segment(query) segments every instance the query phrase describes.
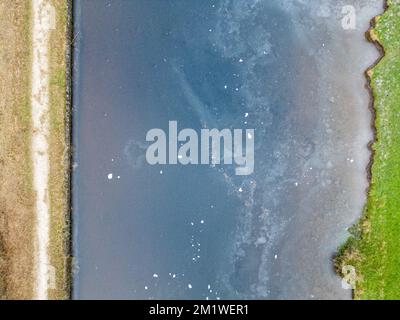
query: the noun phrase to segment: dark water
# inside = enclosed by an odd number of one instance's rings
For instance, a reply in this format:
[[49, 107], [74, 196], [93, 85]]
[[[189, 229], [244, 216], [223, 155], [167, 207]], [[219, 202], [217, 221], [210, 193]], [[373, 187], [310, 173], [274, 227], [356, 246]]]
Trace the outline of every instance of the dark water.
[[[368, 22], [380, 7], [373, 1], [353, 1], [361, 11], [358, 29], [348, 33], [342, 30], [337, 16], [340, 12], [340, 2], [317, 1], [314, 6], [301, 1], [221, 0], [210, 1], [166, 0], [106, 1], [100, 0], [76, 0], [75, 4], [74, 121], [75, 166], [73, 183], [74, 229], [74, 250], [77, 262], [74, 284], [74, 298], [248, 299], [253, 298], [350, 298], [350, 292], [341, 288], [339, 278], [334, 275], [330, 258], [336, 247], [346, 238], [346, 229], [361, 211], [366, 183], [364, 170], [368, 159], [367, 143], [370, 138], [367, 94], [363, 89], [362, 71], [372, 62], [375, 53], [362, 36]], [[177, 120], [179, 128], [230, 128], [255, 128], [255, 171], [249, 176], [235, 176], [233, 166], [178, 165], [150, 166], [145, 161], [145, 134], [152, 128], [167, 129], [170, 120]], [[336, 63], [349, 56], [355, 58], [342, 68]]]

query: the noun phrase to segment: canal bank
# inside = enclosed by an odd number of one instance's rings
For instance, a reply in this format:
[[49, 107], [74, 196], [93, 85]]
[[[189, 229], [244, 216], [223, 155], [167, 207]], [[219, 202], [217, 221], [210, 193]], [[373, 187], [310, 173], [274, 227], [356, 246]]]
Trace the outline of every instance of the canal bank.
[[373, 19], [368, 35], [368, 39], [375, 44], [382, 55], [375, 65], [368, 69], [367, 74], [373, 99], [372, 109], [375, 115], [373, 126], [375, 130], [375, 139], [371, 147], [373, 154], [370, 171], [370, 187], [368, 191], [368, 199], [362, 218], [351, 230], [352, 237], [342, 247], [336, 261], [339, 273], [344, 265], [355, 266], [355, 289], [354, 293], [356, 299], [398, 299], [400, 290], [399, 283], [400, 272], [398, 267], [400, 260], [398, 246], [400, 230], [400, 225], [397, 212], [400, 205], [399, 200], [399, 157], [400, 157], [398, 136], [399, 128], [398, 114], [399, 110], [399, 65], [400, 1], [386, 1], [385, 13]]
[[64, 299], [69, 297], [69, 229], [68, 225], [70, 208], [68, 201], [69, 197], [69, 124], [66, 100], [67, 85], [66, 72], [68, 63], [66, 55], [68, 44], [67, 24], [68, 18], [67, 2], [59, 0], [39, 2], [33, 1], [2, 1], [0, 5], [2, 20], [0, 36], [1, 50], [0, 84], [1, 88], [1, 139], [0, 162], [1, 169], [0, 210], [0, 296], [5, 299]]
[[51, 3], [54, 8], [56, 16], [55, 21], [55, 28], [51, 31], [49, 48], [50, 76], [50, 109], [49, 113], [50, 121], [49, 158], [50, 162], [49, 173], [49, 200], [51, 213], [50, 220], [49, 249], [49, 256], [50, 266], [48, 295], [49, 299], [69, 299], [71, 295], [72, 272], [71, 233], [71, 212], [70, 195], [71, 159], [73, 150], [71, 145], [72, 123], [72, 45], [72, 12], [73, 0], [52, 0]]

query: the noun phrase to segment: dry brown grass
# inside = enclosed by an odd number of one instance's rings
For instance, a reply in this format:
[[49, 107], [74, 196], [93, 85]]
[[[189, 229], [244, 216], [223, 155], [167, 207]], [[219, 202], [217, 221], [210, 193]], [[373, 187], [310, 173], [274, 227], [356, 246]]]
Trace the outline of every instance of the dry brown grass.
[[34, 214], [34, 194], [32, 188], [30, 152], [31, 135], [30, 100], [30, 64], [31, 58], [30, 35], [30, 2], [25, 0], [0, 0], [0, 143], [0, 297], [10, 299], [28, 299], [33, 297], [33, 254], [34, 250], [33, 243], [35, 215]]

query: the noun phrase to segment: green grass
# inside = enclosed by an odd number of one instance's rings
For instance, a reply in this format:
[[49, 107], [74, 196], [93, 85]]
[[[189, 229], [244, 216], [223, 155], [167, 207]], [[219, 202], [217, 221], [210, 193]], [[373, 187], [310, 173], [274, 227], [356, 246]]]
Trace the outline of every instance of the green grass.
[[69, 228], [69, 214], [70, 210], [69, 205], [69, 153], [70, 151], [68, 137], [69, 129], [69, 123], [66, 96], [67, 82], [66, 75], [67, 61], [66, 53], [68, 41], [67, 32], [67, 1], [63, 0], [52, 0], [52, 4], [56, 10], [57, 22], [56, 26], [51, 35], [51, 45], [49, 49], [50, 57], [50, 135], [49, 146], [50, 168], [50, 177], [49, 181], [51, 217], [50, 222], [50, 243], [49, 248], [50, 262], [55, 271], [55, 288], [49, 289], [49, 297], [52, 299], [68, 299], [70, 296], [70, 256], [69, 243], [70, 239]]
[[385, 51], [385, 55], [379, 63], [368, 73], [374, 98], [374, 107], [376, 114], [375, 124], [376, 128], [376, 140], [372, 147], [374, 154], [370, 189], [364, 215], [358, 224], [351, 229], [352, 236], [344, 246], [340, 249], [336, 263], [339, 273], [343, 265], [351, 265], [355, 267], [357, 273], [355, 295], [355, 299], [400, 299], [400, 55], [400, 0], [388, 0], [388, 10], [382, 16], [375, 18], [375, 26], [370, 32], [370, 38], [382, 45]]

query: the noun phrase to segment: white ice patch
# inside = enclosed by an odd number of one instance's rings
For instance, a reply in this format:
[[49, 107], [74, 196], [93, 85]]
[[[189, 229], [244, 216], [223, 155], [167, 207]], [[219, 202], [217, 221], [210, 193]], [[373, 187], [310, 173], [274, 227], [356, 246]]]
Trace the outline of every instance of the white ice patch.
[[256, 246], [259, 245], [265, 244], [267, 241], [268, 240], [264, 237], [260, 237], [256, 240], [255, 244]]

